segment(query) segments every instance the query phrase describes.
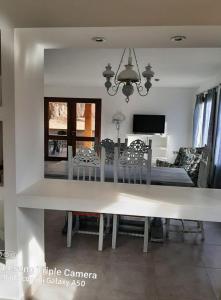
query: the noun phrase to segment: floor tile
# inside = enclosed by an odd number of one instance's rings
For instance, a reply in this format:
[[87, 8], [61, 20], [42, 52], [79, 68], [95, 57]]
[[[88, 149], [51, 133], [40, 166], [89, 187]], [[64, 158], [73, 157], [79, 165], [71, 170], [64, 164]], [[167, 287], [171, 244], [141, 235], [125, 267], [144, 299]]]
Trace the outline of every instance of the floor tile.
[[212, 284], [214, 292], [215, 292], [217, 299], [218, 300], [220, 300], [221, 298], [221, 269], [207, 269], [207, 272], [209, 276], [211, 284]]
[[46, 211], [45, 216], [45, 240], [46, 258], [47, 266], [51, 268], [56, 267], [61, 269], [68, 268], [74, 271], [90, 272], [97, 273], [98, 280], [85, 280], [86, 284], [84, 288], [44, 285], [36, 292], [32, 300], [58, 299], [67, 300], [168, 300], [216, 300], [221, 290], [221, 270], [215, 268], [221, 268], [221, 225], [217, 223], [212, 223], [206, 222], [205, 227], [206, 239], [204, 243], [200, 240], [200, 236], [188, 234], [183, 242], [181, 234], [171, 234], [169, 240], [163, 243], [149, 243], [149, 253], [142, 253], [143, 239], [129, 236], [118, 235], [117, 242], [117, 249], [111, 250], [111, 236], [107, 236], [104, 241], [104, 250], [101, 252], [97, 252], [98, 240], [97, 236], [77, 234], [72, 238], [72, 248], [66, 248], [66, 236], [61, 234], [62, 228], [64, 224], [65, 212], [55, 211]]
[[205, 267], [212, 268], [220, 268], [221, 270], [221, 246], [209, 245], [205, 245], [203, 248], [202, 256], [203, 262], [205, 266]]
[[204, 266], [203, 262], [202, 255], [203, 250], [201, 246], [185, 244], [184, 242], [182, 243], [178, 243], [170, 242], [169, 240], [169, 242], [157, 245], [153, 248], [153, 252], [154, 262], [158, 263], [163, 263], [167, 262], [168, 265], [180, 267], [180, 269], [183, 265], [196, 266]]
[[164, 265], [163, 263], [155, 265], [156, 282], [158, 299], [161, 300], [216, 300], [215, 294], [209, 280], [206, 270], [203, 268], [196, 267], [176, 266], [170, 266], [165, 263]]

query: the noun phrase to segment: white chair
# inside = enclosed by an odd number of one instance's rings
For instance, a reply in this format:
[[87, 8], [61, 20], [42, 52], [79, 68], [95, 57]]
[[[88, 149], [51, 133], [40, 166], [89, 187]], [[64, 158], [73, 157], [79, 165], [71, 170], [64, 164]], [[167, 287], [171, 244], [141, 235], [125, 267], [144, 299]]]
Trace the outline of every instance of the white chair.
[[[104, 170], [105, 154], [105, 150], [102, 146], [101, 151], [101, 157], [99, 158], [97, 154], [94, 150], [85, 148], [79, 150], [73, 159], [72, 152], [72, 148], [70, 145], [68, 148], [68, 180], [74, 180], [72, 179], [87, 181], [98, 181], [104, 182]], [[104, 227], [104, 215], [102, 214], [83, 212], [68, 212], [68, 217], [67, 240], [67, 247], [71, 247], [72, 237], [72, 232], [76, 233], [93, 234], [99, 235], [98, 247], [98, 251], [102, 251], [103, 247]], [[80, 216], [88, 216], [95, 217], [99, 219], [99, 232], [83, 231], [79, 231], [79, 220]], [[73, 214], [76, 218], [74, 230], [72, 230]], [[109, 225], [107, 223], [107, 228]]]
[[[149, 185], [151, 181], [151, 167], [152, 151], [149, 146], [146, 153], [142, 152], [137, 151], [129, 148], [123, 152], [123, 154], [118, 158], [118, 147], [115, 147], [114, 158], [114, 182], [116, 183], [120, 182], [132, 184], [145, 184]], [[136, 220], [144, 222], [144, 234], [132, 233], [126, 233], [126, 234], [143, 237], [144, 238], [143, 251], [147, 253], [148, 247], [149, 229], [149, 225], [150, 217], [135, 217]], [[118, 215], [114, 215], [113, 218], [112, 248], [115, 249], [116, 247], [117, 234], [122, 232], [118, 231]], [[145, 153], [148, 158], [144, 158]], [[130, 216], [126, 218], [131, 218]]]

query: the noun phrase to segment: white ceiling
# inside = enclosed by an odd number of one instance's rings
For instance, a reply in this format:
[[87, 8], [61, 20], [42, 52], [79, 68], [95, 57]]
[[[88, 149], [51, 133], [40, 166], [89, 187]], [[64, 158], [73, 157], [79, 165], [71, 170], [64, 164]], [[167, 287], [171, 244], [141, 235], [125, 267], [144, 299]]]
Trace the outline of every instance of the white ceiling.
[[221, 19], [220, 15], [221, 5], [221, 0], [184, 0], [186, 1], [168, 0], [164, 1], [160, 0], [113, 0], [111, 1], [103, 0], [15, 0], [0, 0], [0, 19], [3, 19], [10, 24], [15, 27], [31, 28], [32, 27], [61, 27], [84, 26], [166, 26], [189, 25], [221, 25]]
[[[217, 47], [221, 48], [221, 26], [153, 26], [133, 27], [84, 27], [62, 28], [43, 28], [15, 29], [15, 33], [20, 35], [21, 39], [28, 39], [29, 42], [48, 49], [65, 48], [119, 48], [130, 47], [132, 46], [136, 48], [179, 48], [212, 48]], [[170, 38], [175, 35], [183, 35], [188, 38], [180, 43], [173, 43]], [[106, 38], [106, 42], [102, 44], [95, 43], [91, 38], [95, 36], [103, 36]]]
[[[144, 49], [138, 48], [136, 51], [141, 72], [143, 71], [146, 64], [150, 62], [155, 73], [155, 78], [160, 78], [160, 82], [153, 81], [153, 86], [164, 87], [194, 87], [198, 88], [201, 84], [216, 77], [221, 73], [221, 48], [163, 48], [152, 48]], [[122, 49], [67, 49], [45, 50], [45, 84], [49, 84], [78, 86], [103, 86], [104, 80], [102, 73], [106, 64], [110, 62], [115, 71], [117, 67], [122, 53]]]

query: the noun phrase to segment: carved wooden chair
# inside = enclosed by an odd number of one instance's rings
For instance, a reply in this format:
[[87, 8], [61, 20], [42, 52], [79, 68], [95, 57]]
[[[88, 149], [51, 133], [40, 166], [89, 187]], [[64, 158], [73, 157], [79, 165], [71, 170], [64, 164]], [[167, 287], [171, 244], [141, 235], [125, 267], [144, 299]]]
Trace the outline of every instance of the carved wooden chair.
[[126, 137], [124, 142], [123, 143], [119, 137], [117, 141], [118, 151], [119, 155], [121, 155], [128, 147], [128, 140]]
[[100, 147], [104, 147], [106, 156], [105, 162], [108, 164], [113, 164], [114, 156], [114, 146], [115, 144], [113, 140], [108, 138], [104, 139], [103, 139], [100, 144]]
[[146, 146], [145, 142], [139, 139], [137, 139], [130, 143], [129, 148], [130, 149], [134, 149], [136, 152], [147, 153], [149, 148], [150, 150], [152, 145], [152, 140], [149, 140], [149, 144], [147, 145]]
[[[114, 182], [116, 183], [120, 182], [132, 184], [145, 184], [149, 185], [151, 181], [151, 168], [152, 150], [148, 147], [146, 153], [143, 151], [138, 151], [132, 148], [129, 148], [123, 152], [123, 154], [118, 158], [118, 150], [115, 146], [114, 167]], [[113, 220], [112, 246], [114, 250], [116, 247], [117, 234], [124, 234], [142, 237], [144, 238], [143, 251], [147, 252], [148, 245], [149, 231], [149, 223], [150, 219], [146, 216], [142, 218], [138, 217], [132, 218], [128, 216], [120, 216], [122, 218], [127, 218], [127, 220], [136, 221], [142, 222], [144, 224], [143, 229], [144, 234], [140, 233], [126, 232], [121, 231], [118, 223], [119, 219], [119, 216], [113, 215]], [[148, 158], [145, 158], [145, 153]]]
[[[68, 147], [68, 176], [69, 180], [73, 180], [94, 181], [104, 181], [104, 170], [105, 154], [105, 150], [103, 146], [101, 149], [101, 155], [99, 158], [95, 150], [84, 148], [79, 150], [73, 159], [72, 152], [72, 147]], [[104, 220], [107, 217], [102, 214], [86, 212], [68, 212], [68, 217], [67, 240], [67, 247], [71, 247], [72, 238], [72, 234], [75, 233], [94, 234], [99, 235], [98, 247], [98, 251], [102, 251], [103, 247], [104, 227]], [[99, 222], [99, 232], [88, 231], [80, 230], [80, 216], [91, 217], [95, 217]], [[73, 216], [76, 218], [74, 230], [72, 228], [73, 220]], [[107, 218], [107, 228], [109, 225], [109, 218]]]

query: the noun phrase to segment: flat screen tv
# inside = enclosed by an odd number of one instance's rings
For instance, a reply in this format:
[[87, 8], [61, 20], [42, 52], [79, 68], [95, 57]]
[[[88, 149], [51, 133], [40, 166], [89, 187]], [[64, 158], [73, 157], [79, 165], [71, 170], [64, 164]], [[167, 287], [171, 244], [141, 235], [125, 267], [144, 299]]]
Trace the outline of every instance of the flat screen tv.
[[133, 116], [133, 133], [140, 133], [153, 134], [157, 133], [159, 134], [163, 134], [165, 130], [165, 115], [139, 115], [137, 114]]

